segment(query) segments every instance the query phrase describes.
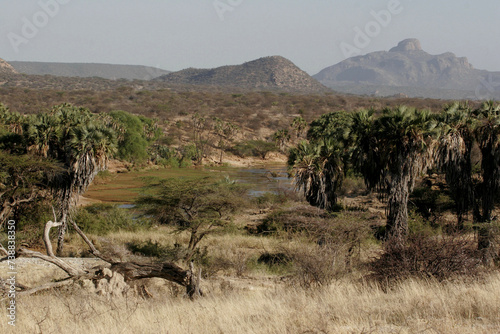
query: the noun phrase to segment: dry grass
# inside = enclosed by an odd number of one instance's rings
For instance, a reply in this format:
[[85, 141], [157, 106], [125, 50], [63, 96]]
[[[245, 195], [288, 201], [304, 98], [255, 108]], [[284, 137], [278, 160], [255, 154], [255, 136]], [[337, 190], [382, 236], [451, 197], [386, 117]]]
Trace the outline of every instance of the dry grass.
[[18, 323], [14, 331], [3, 320], [0, 324], [0, 332], [5, 333], [153, 333], [449, 333], [500, 333], [500, 274], [496, 273], [481, 282], [465, 283], [442, 283], [408, 280], [387, 292], [365, 283], [354, 283], [348, 280], [343, 280], [320, 290], [306, 290], [291, 288], [282, 284], [274, 284], [272, 288], [258, 288], [248, 285], [244, 288], [215, 281], [204, 282], [210, 292], [209, 296], [192, 302], [181, 297], [159, 297], [148, 300], [116, 300], [110, 301], [81, 293], [42, 295], [18, 300]]

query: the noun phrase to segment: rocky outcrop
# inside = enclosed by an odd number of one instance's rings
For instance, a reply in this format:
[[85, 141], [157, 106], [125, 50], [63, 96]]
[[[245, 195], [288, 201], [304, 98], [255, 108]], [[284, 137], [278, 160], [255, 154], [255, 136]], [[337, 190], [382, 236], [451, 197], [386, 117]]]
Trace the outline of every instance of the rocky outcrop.
[[[500, 95], [500, 83], [497, 88], [494, 83], [500, 82], [500, 72], [491, 72], [475, 69], [465, 57], [458, 57], [454, 54], [449, 52], [438, 55], [432, 55], [424, 51], [419, 40], [415, 39], [407, 39], [402, 41], [395, 47], [387, 51], [372, 52], [366, 55], [349, 58], [337, 64], [324, 69], [313, 77], [323, 84], [333, 89], [343, 91], [341, 87], [349, 87], [353, 90], [357, 87], [365, 87], [369, 91], [387, 91], [392, 95], [402, 93], [412, 96], [419, 96], [428, 97], [423, 92], [430, 89], [435, 93], [441, 91], [453, 91], [456, 96], [462, 98], [474, 98], [475, 94], [480, 99], [477, 92], [486, 91]], [[439, 97], [435, 95], [429, 97]]]
[[417, 39], [406, 39], [400, 42], [399, 42], [397, 46], [389, 50], [389, 52], [396, 52], [417, 51], [422, 51], [421, 42]]
[[9, 63], [2, 59], [0, 59], [0, 74], [16, 74], [17, 72]]
[[287, 59], [279, 56], [271, 56], [262, 58], [239, 65], [225, 66], [212, 69], [197, 69], [191, 68], [168, 74], [156, 79], [170, 84], [207, 86], [236, 87], [245, 89], [276, 90], [298, 92], [324, 92], [330, 90], [318, 82]]

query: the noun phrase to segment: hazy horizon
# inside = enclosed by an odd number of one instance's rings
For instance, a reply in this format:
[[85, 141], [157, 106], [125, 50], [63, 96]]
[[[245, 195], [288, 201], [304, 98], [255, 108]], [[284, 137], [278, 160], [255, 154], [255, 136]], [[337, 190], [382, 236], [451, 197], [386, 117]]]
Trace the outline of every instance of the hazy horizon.
[[444, 1], [437, 3], [426, 3], [409, 0], [376, 0], [369, 3], [359, 0], [349, 2], [316, 0], [308, 2], [297, 0], [205, 0], [201, 1], [183, 0], [138, 2], [130, 0], [38, 0], [17, 2], [3, 0], [0, 16], [1, 21], [0, 58], [10, 61], [26, 61], [80, 63], [101, 63], [151, 66], [173, 71], [190, 67], [207, 68], [239, 64], [262, 57], [277, 55], [285, 57], [310, 74], [314, 74], [355, 54], [361, 55], [376, 51], [387, 51], [403, 39], [416, 38], [420, 40], [423, 49], [432, 55], [451, 51], [460, 57], [466, 57], [475, 68], [500, 72], [500, 64], [493, 55], [500, 53], [500, 46], [494, 42], [496, 32], [500, 30], [500, 3], [492, 0], [484, 0], [479, 4], [470, 0]]

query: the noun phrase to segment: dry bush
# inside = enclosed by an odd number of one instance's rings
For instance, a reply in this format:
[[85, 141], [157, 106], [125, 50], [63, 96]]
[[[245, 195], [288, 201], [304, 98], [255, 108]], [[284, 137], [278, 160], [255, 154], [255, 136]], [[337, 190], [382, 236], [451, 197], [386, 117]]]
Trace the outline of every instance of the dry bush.
[[303, 245], [283, 247], [279, 254], [283, 254], [284, 258], [288, 260], [292, 268], [288, 281], [294, 285], [298, 284], [300, 287], [308, 289], [314, 287], [326, 286], [336, 279], [341, 278], [346, 271], [344, 263], [345, 253], [342, 246], [334, 247], [315, 246], [307, 247]]
[[[340, 277], [350, 272], [361, 264], [361, 255], [365, 246], [369, 245], [372, 239], [369, 219], [365, 212], [344, 212], [332, 214], [320, 209], [305, 205], [300, 205], [289, 209], [273, 212], [266, 217], [261, 224], [256, 226], [254, 233], [265, 235], [279, 235], [293, 244], [279, 247], [276, 253], [265, 253], [261, 255], [261, 262], [269, 262], [271, 268], [276, 262], [280, 265], [285, 265], [291, 268], [291, 282], [307, 288], [315, 286], [323, 286]], [[293, 243], [301, 240], [298, 244]]]
[[373, 271], [373, 277], [380, 281], [390, 282], [411, 277], [428, 278], [432, 278], [441, 281], [460, 276], [473, 276], [479, 273], [480, 267], [480, 257], [476, 250], [477, 244], [470, 235], [448, 235], [431, 236], [424, 233], [411, 234], [406, 244], [401, 248], [392, 243], [387, 243], [383, 254], [370, 265]]

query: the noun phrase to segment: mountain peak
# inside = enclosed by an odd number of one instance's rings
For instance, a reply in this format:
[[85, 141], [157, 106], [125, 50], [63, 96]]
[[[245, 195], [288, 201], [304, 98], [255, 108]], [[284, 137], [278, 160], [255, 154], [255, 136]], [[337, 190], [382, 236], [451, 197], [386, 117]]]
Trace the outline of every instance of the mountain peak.
[[409, 96], [418, 96], [460, 99], [477, 97], [477, 91], [492, 92], [494, 88], [492, 82], [500, 82], [500, 72], [490, 72], [479, 70], [475, 70], [465, 57], [458, 57], [450, 52], [434, 55], [422, 50], [420, 43], [417, 39], [405, 39], [388, 52], [384, 51], [373, 52], [366, 55], [349, 58], [337, 64], [324, 69], [313, 77], [323, 84], [335, 90], [353, 93], [373, 94], [386, 96], [398, 93], [403, 93]]
[[396, 52], [417, 51], [423, 51], [419, 40], [414, 38], [409, 38], [411, 39], [406, 39], [400, 42], [399, 42], [397, 46], [389, 50], [389, 52]]
[[208, 69], [187, 69], [165, 75], [154, 80], [162, 81], [173, 84], [230, 87], [234, 87], [253, 90], [255, 89], [278, 90], [298, 92], [323, 92], [328, 91], [328, 88], [322, 85], [299, 68], [289, 60], [280, 56], [269, 56], [246, 62], [240, 65], [231, 65]]

